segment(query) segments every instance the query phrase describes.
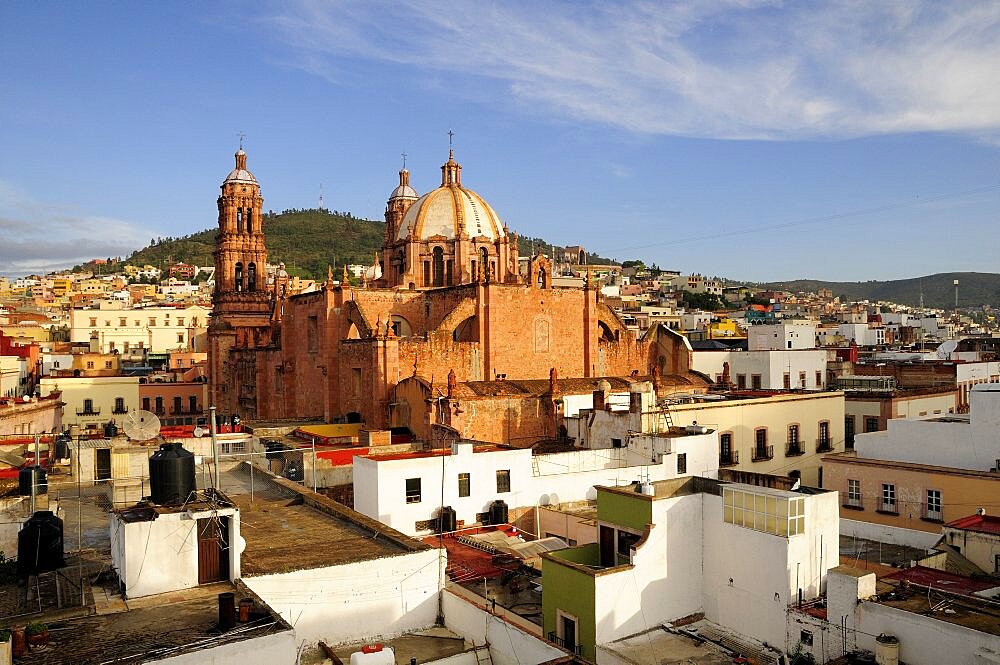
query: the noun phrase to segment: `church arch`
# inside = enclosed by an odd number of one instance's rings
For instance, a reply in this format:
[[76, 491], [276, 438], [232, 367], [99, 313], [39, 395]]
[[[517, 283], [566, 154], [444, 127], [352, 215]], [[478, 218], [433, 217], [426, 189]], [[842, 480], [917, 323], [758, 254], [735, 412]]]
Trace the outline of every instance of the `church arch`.
[[453, 341], [458, 342], [479, 342], [478, 318], [475, 314], [464, 320], [455, 327], [453, 334]]
[[611, 343], [616, 341], [616, 336], [609, 325], [604, 320], [598, 320], [598, 325], [600, 333], [600, 341]]
[[398, 337], [408, 337], [412, 336], [412, 327], [406, 318], [400, 315], [393, 314], [390, 319], [393, 334]]
[[247, 291], [255, 291], [256, 289], [257, 276], [256, 269], [256, 264], [253, 262], [249, 262], [247, 269]]
[[346, 301], [343, 311], [346, 321], [345, 339], [358, 339], [371, 337], [372, 333], [372, 328], [354, 301]]
[[238, 292], [243, 291], [244, 279], [243, 270], [243, 266], [242, 262], [237, 262], [235, 265], [235, 271], [234, 275], [235, 281], [235, 290]]

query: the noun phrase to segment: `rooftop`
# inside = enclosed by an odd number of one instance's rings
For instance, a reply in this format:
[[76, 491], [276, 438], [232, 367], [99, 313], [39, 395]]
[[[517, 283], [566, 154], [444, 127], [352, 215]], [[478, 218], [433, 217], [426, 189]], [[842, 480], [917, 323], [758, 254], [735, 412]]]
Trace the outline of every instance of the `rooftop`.
[[258, 600], [243, 587], [223, 583], [198, 587], [188, 590], [128, 601], [128, 606], [121, 604], [117, 611], [53, 620], [43, 614], [29, 619], [46, 621], [49, 628], [49, 645], [16, 660], [19, 664], [74, 665], [86, 662], [114, 662], [122, 665], [147, 662], [194, 652], [230, 642], [250, 639], [277, 632], [292, 630], [290, 626], [268, 608], [257, 601], [249, 622], [225, 633], [218, 629], [218, 593], [235, 592], [237, 602], [248, 597]]
[[[948, 589], [932, 584], [923, 584], [917, 581], [909, 582], [905, 587], [901, 579], [882, 578], [877, 582], [877, 602], [884, 605], [994, 635], [1000, 635], [1000, 604], [989, 600], [961, 593], [964, 588], [956, 585], [956, 589]], [[926, 573], [912, 573], [918, 579], [922, 579]], [[933, 579], [940, 577], [940, 571], [934, 571]]]
[[297, 484], [279, 479], [268, 481], [262, 479], [262, 485], [274, 485], [286, 491], [268, 491], [263, 486], [253, 499], [247, 494], [236, 495], [233, 500], [240, 510], [241, 533], [247, 544], [241, 560], [242, 574], [247, 577], [338, 565], [412, 552], [430, 547], [321, 495], [303, 492]]
[[1000, 517], [996, 516], [975, 514], [947, 523], [946, 526], [950, 528], [974, 531], [985, 533], [1000, 534]]
[[[384, 647], [392, 648], [396, 663], [406, 663], [415, 658], [418, 663], [430, 662], [454, 656], [472, 648], [472, 644], [466, 645], [464, 638], [443, 627], [437, 627], [408, 633], [380, 642]], [[367, 641], [333, 646], [333, 652], [345, 663], [350, 663], [350, 655], [372, 641]]]
[[638, 665], [731, 665], [738, 654], [754, 659], [750, 662], [765, 663], [773, 662], [774, 658], [768, 658], [766, 649], [761, 645], [753, 645], [738, 640], [719, 627], [702, 619], [681, 627], [664, 625], [657, 626], [645, 632], [601, 645], [600, 648], [618, 656], [622, 661]]

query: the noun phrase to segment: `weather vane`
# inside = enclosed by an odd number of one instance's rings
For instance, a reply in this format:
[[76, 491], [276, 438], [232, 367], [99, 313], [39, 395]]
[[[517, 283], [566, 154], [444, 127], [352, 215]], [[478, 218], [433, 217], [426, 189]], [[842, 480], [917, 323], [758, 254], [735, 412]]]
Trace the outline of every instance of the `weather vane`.
[[239, 139], [239, 149], [243, 151], [243, 144], [246, 137], [246, 135], [243, 131], [239, 131], [238, 133]]
[[448, 133], [449, 139], [449, 149], [451, 150], [453, 147], [453, 138], [454, 134], [453, 130], [449, 129]]
[[401, 153], [402, 159], [402, 163], [404, 171], [406, 168], [406, 161], [407, 155], [406, 151]]

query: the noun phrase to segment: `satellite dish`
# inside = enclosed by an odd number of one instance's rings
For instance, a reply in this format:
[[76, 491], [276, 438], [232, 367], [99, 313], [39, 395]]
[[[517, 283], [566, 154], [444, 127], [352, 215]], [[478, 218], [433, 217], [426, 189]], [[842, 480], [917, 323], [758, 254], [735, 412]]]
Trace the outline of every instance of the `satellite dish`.
[[160, 429], [160, 422], [158, 417], [151, 412], [144, 410], [136, 410], [126, 414], [123, 421], [123, 429], [126, 435], [131, 439], [137, 441], [145, 441], [153, 439], [158, 436]]
[[200, 426], [196, 426], [193, 430], [193, 436], [197, 438], [201, 438], [206, 434], [206, 430]]

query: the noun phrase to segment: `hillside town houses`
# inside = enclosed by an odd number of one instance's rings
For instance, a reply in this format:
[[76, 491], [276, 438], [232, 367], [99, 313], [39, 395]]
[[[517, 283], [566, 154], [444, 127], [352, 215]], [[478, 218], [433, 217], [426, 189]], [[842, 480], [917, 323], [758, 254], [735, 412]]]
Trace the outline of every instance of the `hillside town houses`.
[[134, 260], [96, 259], [73, 271], [0, 279], [0, 552], [12, 568], [3, 620], [19, 663], [139, 662], [520, 665], [543, 663], [851, 663], [1000, 663], [1000, 342], [993, 309], [934, 309], [887, 302], [851, 301], [828, 290], [798, 293], [630, 262], [595, 262], [583, 246], [535, 245], [518, 236], [479, 192], [490, 190], [449, 151], [438, 187], [420, 194], [405, 166], [387, 188], [384, 238], [370, 265], [331, 265], [323, 276], [295, 271], [270, 254], [262, 190], [241, 146], [217, 198], [214, 266], [197, 265], [194, 257]]

